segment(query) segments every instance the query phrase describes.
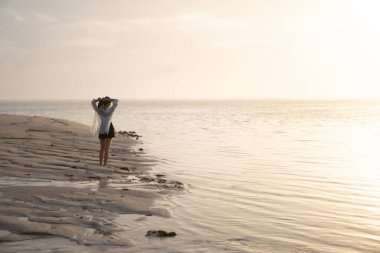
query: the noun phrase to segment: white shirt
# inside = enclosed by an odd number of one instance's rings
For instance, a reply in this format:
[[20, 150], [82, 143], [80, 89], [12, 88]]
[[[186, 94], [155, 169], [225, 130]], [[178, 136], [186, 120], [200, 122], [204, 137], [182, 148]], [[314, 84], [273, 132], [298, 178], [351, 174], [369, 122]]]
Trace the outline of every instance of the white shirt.
[[96, 129], [92, 132], [97, 132], [101, 134], [106, 134], [108, 133], [113, 114], [118, 104], [118, 100], [116, 99], [111, 99], [112, 105], [112, 106], [104, 110], [97, 107], [95, 98], [94, 100], [93, 98], [91, 105], [92, 103], [92, 106], [96, 112], [97, 116], [98, 116], [96, 120], [100, 119], [98, 123], [94, 121], [93, 127], [94, 125]]

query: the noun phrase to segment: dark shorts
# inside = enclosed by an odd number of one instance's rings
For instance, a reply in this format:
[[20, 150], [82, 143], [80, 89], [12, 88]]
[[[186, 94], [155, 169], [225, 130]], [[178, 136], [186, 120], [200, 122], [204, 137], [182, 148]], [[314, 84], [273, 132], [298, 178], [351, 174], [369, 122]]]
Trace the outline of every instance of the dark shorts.
[[109, 130], [107, 134], [99, 134], [99, 139], [112, 138], [116, 137], [115, 136], [115, 133], [114, 128], [112, 123], [111, 122]]

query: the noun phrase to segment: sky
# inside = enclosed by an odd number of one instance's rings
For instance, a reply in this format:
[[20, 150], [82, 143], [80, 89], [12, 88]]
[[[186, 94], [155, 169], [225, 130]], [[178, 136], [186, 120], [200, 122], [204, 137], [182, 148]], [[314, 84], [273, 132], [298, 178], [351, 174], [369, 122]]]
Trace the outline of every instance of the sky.
[[0, 99], [14, 100], [23, 99], [85, 99], [107, 95], [122, 99], [365, 99], [380, 99], [380, 1], [374, 0], [182, 0], [80, 0], [54, 0], [14, 1], [0, 0]]

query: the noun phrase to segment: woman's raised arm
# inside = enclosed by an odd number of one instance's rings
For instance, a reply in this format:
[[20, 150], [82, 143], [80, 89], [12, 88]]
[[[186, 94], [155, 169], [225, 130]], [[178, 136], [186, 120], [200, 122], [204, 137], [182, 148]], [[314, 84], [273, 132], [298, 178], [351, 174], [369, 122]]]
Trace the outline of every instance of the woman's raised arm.
[[116, 108], [118, 104], [119, 100], [117, 99], [110, 99], [112, 102], [112, 108], [111, 106], [110, 110], [112, 113]]
[[94, 98], [91, 103], [93, 108], [96, 112], [100, 112], [99, 108], [97, 107], [96, 102], [100, 101], [100, 98], [96, 99]]

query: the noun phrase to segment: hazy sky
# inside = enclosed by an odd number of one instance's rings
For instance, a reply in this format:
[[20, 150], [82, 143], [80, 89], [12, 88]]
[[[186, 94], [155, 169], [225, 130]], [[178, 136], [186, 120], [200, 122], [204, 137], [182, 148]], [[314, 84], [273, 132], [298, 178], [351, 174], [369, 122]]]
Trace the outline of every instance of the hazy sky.
[[79, 0], [12, 1], [0, 0], [0, 99], [83, 99], [107, 95], [120, 98], [139, 99], [239, 99], [256, 99], [289, 98], [293, 99], [348, 98], [380, 98], [380, 1], [374, 0], [228, 0], [137, 0], [109, 1]]

